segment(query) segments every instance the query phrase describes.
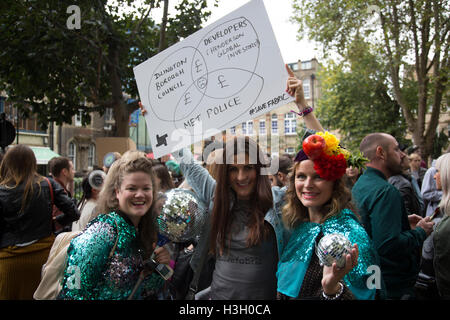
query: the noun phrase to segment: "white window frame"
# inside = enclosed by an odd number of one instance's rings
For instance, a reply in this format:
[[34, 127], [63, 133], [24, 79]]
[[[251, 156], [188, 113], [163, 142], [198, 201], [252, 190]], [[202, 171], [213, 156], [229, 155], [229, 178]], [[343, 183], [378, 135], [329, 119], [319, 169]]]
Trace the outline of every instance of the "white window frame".
[[[271, 119], [271, 132], [273, 135], [277, 135], [279, 134], [278, 127], [278, 115], [276, 114], [272, 114]], [[275, 123], [275, 127], [274, 125]]]
[[305, 99], [310, 99], [311, 95], [311, 82], [309, 78], [306, 78], [302, 80], [304, 95]]
[[82, 111], [83, 110], [79, 109], [77, 114], [75, 116], [75, 126], [79, 127], [82, 126]]
[[249, 136], [254, 134], [253, 127], [253, 122], [254, 121], [250, 120], [249, 121], [242, 123], [242, 134], [245, 135], [249, 135]]
[[68, 148], [67, 157], [72, 161], [75, 171], [76, 169], [76, 163], [77, 149], [76, 142], [75, 144], [72, 140], [70, 143], [69, 141]]
[[289, 147], [285, 148], [285, 153], [290, 154], [294, 154], [295, 152], [295, 148], [293, 147]]
[[259, 120], [259, 134], [262, 135], [266, 135], [266, 121], [264, 120]]
[[284, 131], [285, 135], [292, 135], [296, 134], [296, 126], [297, 126], [295, 114], [291, 112], [289, 112], [285, 114], [284, 125], [285, 126]]
[[105, 111], [104, 115], [104, 119], [106, 122], [113, 121], [113, 108], [106, 108]]
[[312, 68], [311, 61], [303, 61], [305, 62], [301, 62], [302, 70], [307, 70]]
[[95, 161], [96, 147], [93, 143], [89, 145], [88, 152], [88, 167], [92, 167], [95, 165]]

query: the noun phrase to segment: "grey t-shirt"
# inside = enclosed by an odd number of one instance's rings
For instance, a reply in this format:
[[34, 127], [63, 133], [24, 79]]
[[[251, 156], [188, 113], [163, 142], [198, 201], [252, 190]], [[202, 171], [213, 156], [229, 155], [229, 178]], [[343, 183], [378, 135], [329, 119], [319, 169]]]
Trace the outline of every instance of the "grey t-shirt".
[[226, 238], [224, 251], [222, 256], [219, 255], [219, 250], [217, 250], [216, 262], [211, 287], [211, 298], [214, 300], [226, 300], [230, 299], [241, 300], [265, 300], [276, 299], [276, 270], [278, 261], [275, 234], [271, 226], [269, 236], [256, 246], [247, 247], [247, 237], [250, 229], [246, 226], [251, 208], [249, 201], [238, 201], [234, 206], [232, 210], [232, 217], [231, 232]]

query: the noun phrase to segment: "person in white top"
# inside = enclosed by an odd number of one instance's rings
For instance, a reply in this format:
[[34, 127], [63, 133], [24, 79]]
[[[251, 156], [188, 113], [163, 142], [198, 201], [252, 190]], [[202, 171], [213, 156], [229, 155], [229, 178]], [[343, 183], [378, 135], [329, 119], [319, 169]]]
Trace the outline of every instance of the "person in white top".
[[101, 184], [98, 183], [98, 179], [103, 181], [105, 177], [95, 177], [96, 182], [92, 182], [92, 175], [98, 175], [96, 171], [91, 171], [82, 181], [83, 195], [78, 205], [78, 208], [81, 214], [79, 220], [74, 222], [72, 226], [72, 231], [82, 231], [91, 220], [97, 216], [95, 210], [97, 203], [98, 196], [101, 190]]

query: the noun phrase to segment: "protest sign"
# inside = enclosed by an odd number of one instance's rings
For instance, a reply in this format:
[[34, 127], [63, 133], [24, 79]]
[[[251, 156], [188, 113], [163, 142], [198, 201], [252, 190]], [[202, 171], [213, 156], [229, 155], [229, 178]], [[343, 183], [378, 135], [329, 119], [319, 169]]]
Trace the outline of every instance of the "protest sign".
[[135, 67], [134, 71], [141, 101], [147, 112], [145, 117], [154, 154], [156, 158], [209, 137], [231, 127], [262, 115], [293, 100], [285, 91], [287, 75], [278, 45], [262, 0], [253, 0], [215, 22]]

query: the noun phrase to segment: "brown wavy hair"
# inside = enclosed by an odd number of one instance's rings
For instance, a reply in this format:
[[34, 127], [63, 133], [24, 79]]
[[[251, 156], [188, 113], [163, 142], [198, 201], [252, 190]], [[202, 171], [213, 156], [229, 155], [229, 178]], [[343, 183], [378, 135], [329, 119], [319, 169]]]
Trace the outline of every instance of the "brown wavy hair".
[[17, 188], [20, 185], [24, 185], [24, 190], [20, 212], [24, 211], [29, 199], [33, 194], [34, 184], [37, 183], [40, 191], [40, 183], [44, 178], [37, 173], [37, 162], [34, 153], [30, 147], [20, 144], [10, 147], [7, 151], [2, 161], [0, 168], [0, 185], [6, 188], [11, 189]]
[[258, 244], [267, 236], [268, 230], [264, 222], [265, 213], [273, 206], [273, 199], [270, 181], [267, 175], [261, 175], [261, 168], [267, 165], [267, 161], [258, 144], [247, 136], [244, 137], [235, 137], [227, 141], [222, 157], [222, 163], [217, 163], [216, 172], [216, 186], [214, 198], [214, 205], [212, 213], [212, 225], [210, 245], [211, 252], [215, 254], [217, 246], [219, 247], [219, 253], [222, 254], [225, 247], [226, 235], [229, 235], [232, 219], [231, 215], [232, 209], [230, 206], [231, 199], [236, 199], [236, 194], [229, 185], [228, 168], [234, 161], [234, 156], [244, 153], [249, 156], [249, 160], [250, 164], [255, 164], [257, 175], [257, 179], [254, 194], [251, 198], [251, 207], [250, 218], [248, 223], [249, 233], [246, 244], [250, 247]]
[[[294, 229], [299, 223], [309, 221], [309, 217], [308, 210], [297, 197], [295, 186], [295, 173], [301, 162], [295, 162], [288, 176], [289, 178], [289, 185], [285, 197], [286, 203], [283, 209], [282, 219], [286, 228], [290, 229]], [[330, 217], [338, 214], [345, 208], [352, 210], [357, 216], [356, 209], [351, 200], [351, 193], [345, 182], [345, 174], [344, 176], [334, 181], [332, 194], [330, 200], [322, 207], [323, 217], [321, 223], [322, 223]]]

